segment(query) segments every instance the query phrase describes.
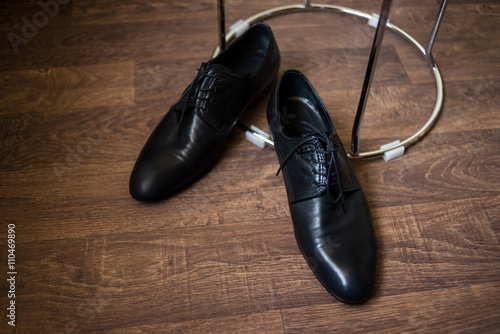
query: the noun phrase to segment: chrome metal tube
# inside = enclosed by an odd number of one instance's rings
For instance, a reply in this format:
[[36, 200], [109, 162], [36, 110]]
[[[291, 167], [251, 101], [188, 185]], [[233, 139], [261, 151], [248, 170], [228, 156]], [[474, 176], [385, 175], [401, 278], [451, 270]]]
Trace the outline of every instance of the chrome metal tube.
[[425, 51], [426, 55], [426, 59], [429, 64], [429, 65], [433, 66], [434, 64], [434, 60], [432, 54], [432, 48], [436, 37], [443, 17], [446, 9], [447, 4], [447, 0], [443, 0], [441, 5], [437, 16], [430, 34]]
[[392, 0], [384, 0], [382, 4], [377, 27], [370, 55], [363, 85], [357, 111], [353, 125], [351, 141], [351, 156], [355, 157], [359, 155], [359, 134], [362, 120], [368, 99], [372, 81], [374, 75], [380, 49], [382, 45], [384, 35], [390, 11]]
[[226, 32], [225, 25], [225, 13], [224, 0], [218, 0], [218, 11], [219, 31], [219, 43], [220, 49], [221, 51], [225, 49], [226, 47], [226, 35], [225, 30]]
[[[437, 65], [433, 62], [432, 57], [426, 57], [432, 53], [427, 53], [425, 48], [420, 43], [407, 33], [400, 28], [387, 21], [387, 28], [405, 40], [419, 52], [427, 62], [435, 79], [436, 87], [436, 99], [434, 107], [427, 122], [415, 133], [409, 137], [400, 141], [397, 145], [387, 148], [364, 152], [360, 152], [355, 156], [348, 153], [349, 158], [354, 159], [363, 159], [381, 156], [385, 153], [393, 149], [403, 146], [407, 148], [417, 142], [429, 132], [437, 120], [440, 114], [444, 98], [444, 91], [442, 78]], [[324, 11], [334, 13], [344, 14], [360, 18], [369, 21], [373, 15], [353, 9], [340, 6], [323, 4], [316, 4], [312, 3], [308, 0], [304, 0], [303, 4], [288, 5], [269, 9], [254, 15], [244, 20], [248, 26], [278, 16], [300, 12], [320, 12]], [[236, 38], [237, 28], [227, 32], [226, 41], [230, 42]], [[220, 45], [216, 45], [211, 57], [216, 57], [221, 51]], [[444, 2], [441, 7], [439, 15], [443, 16], [446, 4]], [[433, 37], [428, 46], [432, 47], [435, 34], [431, 34]], [[438, 27], [441, 20], [441, 18], [436, 19]], [[272, 141], [266, 142], [272, 147]], [[437, 33], [437, 27], [434, 32]]]

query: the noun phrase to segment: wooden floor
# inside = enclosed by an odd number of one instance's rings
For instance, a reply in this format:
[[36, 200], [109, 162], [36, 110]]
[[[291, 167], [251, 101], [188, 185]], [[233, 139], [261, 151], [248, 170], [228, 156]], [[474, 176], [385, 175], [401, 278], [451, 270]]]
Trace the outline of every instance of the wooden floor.
[[[225, 333], [248, 332], [275, 333], [404, 333], [500, 333], [500, 1], [451, 0], [433, 51], [445, 83], [445, 101], [442, 114], [432, 131], [400, 158], [387, 162], [381, 159], [353, 162], [371, 207], [379, 245], [377, 283], [372, 299], [359, 306], [344, 305], [326, 292], [306, 264], [295, 242], [282, 176], [275, 176], [279, 164], [272, 148], [260, 149], [247, 142], [239, 129], [233, 129], [223, 156], [206, 176], [175, 197], [153, 203], [138, 203], [128, 193], [128, 179], [136, 158], [153, 128], [190, 82], [201, 62], [207, 60], [217, 42], [216, 0], [125, 0], [74, 0], [56, 7], [48, 0], [45, 15], [36, 0], [4, 1], [0, 5], [0, 206], [2, 221], [0, 236], [0, 331], [23, 333], [149, 333]], [[311, 13], [279, 17], [269, 21], [282, 53], [282, 71], [293, 67], [304, 72], [320, 93], [347, 148], [350, 144], [350, 134], [374, 30], [359, 19], [338, 14]], [[361, 133], [361, 149], [365, 151], [414, 134], [427, 120], [435, 101], [434, 79], [421, 56], [400, 37], [387, 32]], [[438, 0], [400, 1], [395, 1], [389, 20], [425, 44], [439, 6]], [[227, 0], [227, 23], [279, 5], [302, 2], [289, 0]], [[15, 224], [15, 298], [8, 298], [8, 224]], [[244, 115], [245, 121], [267, 130], [265, 100]], [[379, 0], [328, 2], [373, 13], [380, 10]], [[8, 325], [10, 300], [15, 301], [15, 327]]]

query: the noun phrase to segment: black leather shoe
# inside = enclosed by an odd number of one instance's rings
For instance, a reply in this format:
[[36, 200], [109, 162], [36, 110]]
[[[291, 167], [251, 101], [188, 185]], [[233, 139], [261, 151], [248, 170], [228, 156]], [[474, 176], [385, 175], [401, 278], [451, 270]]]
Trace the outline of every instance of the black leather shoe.
[[325, 107], [317, 93], [305, 76], [298, 71], [290, 70], [281, 76], [268, 104], [268, 120], [280, 166], [284, 178], [296, 239], [300, 249], [309, 265], [319, 280], [330, 293], [342, 302], [351, 303], [360, 303], [367, 299], [374, 284], [376, 264], [376, 245], [369, 207], [350, 162]]
[[146, 143], [139, 156], [131, 174], [129, 187], [131, 195], [137, 200], [153, 200], [172, 194], [199, 176], [210, 167], [222, 150], [223, 142], [241, 114], [251, 103], [260, 98], [272, 88], [277, 79], [280, 59], [278, 48], [273, 35], [268, 25], [261, 23], [254, 25], [216, 57], [201, 65], [195, 78], [182, 95], [160, 122]]

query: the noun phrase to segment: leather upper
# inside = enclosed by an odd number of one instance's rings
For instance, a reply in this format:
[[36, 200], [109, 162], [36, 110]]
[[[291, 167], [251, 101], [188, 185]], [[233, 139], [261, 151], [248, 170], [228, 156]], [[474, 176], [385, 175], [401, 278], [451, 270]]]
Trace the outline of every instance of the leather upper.
[[270, 99], [268, 106], [268, 120], [284, 179], [296, 238], [300, 249], [314, 273], [327, 290], [339, 300], [349, 303], [358, 303], [367, 299], [374, 284], [376, 264], [376, 244], [369, 207], [350, 162], [323, 103], [312, 86], [302, 73], [291, 70], [283, 73]]
[[202, 64], [194, 80], [186, 89], [180, 98], [170, 109], [157, 126], [144, 146], [138, 158], [131, 174], [129, 186], [131, 195], [138, 200], [152, 200], [172, 194], [199, 176], [210, 167], [222, 150], [223, 142], [241, 114], [251, 103], [269, 90], [276, 79], [280, 60], [278, 48], [271, 30], [266, 24], [259, 23], [254, 25], [224, 50], [217, 57]]

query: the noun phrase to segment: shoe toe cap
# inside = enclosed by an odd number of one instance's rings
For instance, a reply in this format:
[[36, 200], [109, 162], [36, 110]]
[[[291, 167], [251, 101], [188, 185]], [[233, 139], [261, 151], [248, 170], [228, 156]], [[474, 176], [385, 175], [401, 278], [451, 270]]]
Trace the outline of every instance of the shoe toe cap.
[[[354, 304], [362, 302], [369, 298], [374, 285], [376, 268], [375, 250], [367, 249], [362, 252], [351, 252], [339, 248], [335, 253], [325, 254], [319, 258], [316, 268], [312, 268], [319, 280], [330, 293], [342, 302]], [[350, 254], [346, 257], [342, 255], [347, 253]]]
[[346, 303], [355, 304], [363, 302], [368, 299], [372, 291], [374, 283], [374, 273], [364, 270], [351, 270], [350, 272], [346, 271], [339, 273], [339, 279], [334, 282], [327, 280], [323, 283], [327, 289], [338, 299]]
[[154, 159], [140, 158], [138, 159], [131, 174], [129, 185], [129, 190], [132, 197], [138, 200], [145, 201], [158, 199], [178, 190], [184, 184], [189, 180], [185, 179], [190, 175], [190, 169], [180, 160], [172, 156], [164, 155], [160, 157], [156, 156]]
[[156, 181], [154, 177], [148, 173], [143, 169], [134, 169], [130, 179], [129, 185], [129, 189], [131, 196], [135, 199], [143, 201], [151, 200], [161, 196], [161, 192]]

